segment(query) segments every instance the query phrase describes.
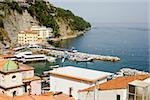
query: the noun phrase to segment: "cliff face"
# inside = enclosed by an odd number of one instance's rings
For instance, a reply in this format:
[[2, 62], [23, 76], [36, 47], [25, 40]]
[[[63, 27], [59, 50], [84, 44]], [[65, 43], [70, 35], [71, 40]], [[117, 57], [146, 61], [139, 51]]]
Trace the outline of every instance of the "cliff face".
[[[9, 37], [11, 37], [11, 40], [16, 40], [17, 36], [17, 32], [18, 32], [22, 30], [26, 29], [34, 25], [38, 25], [39, 22], [31, 16], [30, 15], [26, 10], [22, 13], [24, 14], [20, 14], [15, 11], [11, 11], [11, 14], [5, 18], [4, 17], [3, 23], [4, 21], [4, 28], [8, 33]], [[14, 42], [16, 41], [11, 41]]]
[[[60, 37], [75, 36], [82, 31], [86, 30], [87, 28], [91, 27], [90, 24], [83, 19], [74, 15], [73, 14], [71, 11], [65, 10], [58, 8], [55, 7], [49, 3], [47, 3], [42, 1], [31, 4], [26, 4], [29, 5], [25, 7], [23, 6], [22, 6], [16, 2], [0, 3], [0, 19], [1, 23], [0, 24], [0, 28], [3, 28], [7, 33], [8, 31], [8, 37], [10, 38], [11, 42], [16, 43], [17, 35], [18, 32], [22, 30], [26, 29], [34, 25], [42, 25], [44, 26], [53, 28], [53, 33], [55, 37]], [[80, 23], [77, 21], [81, 21], [81, 23]], [[81, 24], [81, 27], [80, 25]]]

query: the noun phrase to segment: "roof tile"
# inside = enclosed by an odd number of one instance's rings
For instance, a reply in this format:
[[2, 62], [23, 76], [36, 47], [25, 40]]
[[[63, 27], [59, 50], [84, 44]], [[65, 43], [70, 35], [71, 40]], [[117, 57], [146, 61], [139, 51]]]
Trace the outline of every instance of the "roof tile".
[[81, 90], [78, 91], [81, 92], [92, 91], [96, 88], [100, 90], [108, 90], [119, 89], [123, 89], [127, 88], [128, 84], [129, 83], [135, 80], [144, 80], [150, 77], [150, 74], [147, 74], [143, 75], [139, 75], [133, 76], [121, 77], [114, 79], [111, 80], [103, 83], [102, 84], [98, 84], [96, 87], [94, 86]]

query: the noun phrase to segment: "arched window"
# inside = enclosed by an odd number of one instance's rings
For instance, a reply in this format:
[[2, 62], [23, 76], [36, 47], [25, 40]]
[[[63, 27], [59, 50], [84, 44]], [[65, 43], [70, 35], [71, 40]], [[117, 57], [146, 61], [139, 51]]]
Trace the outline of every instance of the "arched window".
[[18, 92], [14, 91], [13, 92], [13, 97], [17, 95], [15, 94]]

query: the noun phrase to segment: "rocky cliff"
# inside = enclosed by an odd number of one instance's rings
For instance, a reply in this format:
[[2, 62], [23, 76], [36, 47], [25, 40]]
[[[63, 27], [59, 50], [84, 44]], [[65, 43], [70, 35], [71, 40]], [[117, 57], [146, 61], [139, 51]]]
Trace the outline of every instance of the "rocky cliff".
[[83, 18], [76, 16], [70, 11], [55, 7], [51, 4], [49, 2], [39, 1], [32, 3], [22, 3], [22, 4], [15, 2], [7, 2], [0, 3], [0, 28], [1, 28], [7, 32], [5, 33], [8, 33], [6, 40], [7, 42], [8, 40], [14, 43], [16, 41], [17, 37], [17, 33], [22, 30], [26, 29], [34, 25], [39, 25], [53, 28], [53, 33], [55, 37], [60, 37], [75, 36], [79, 33], [91, 27], [89, 23], [84, 20]]

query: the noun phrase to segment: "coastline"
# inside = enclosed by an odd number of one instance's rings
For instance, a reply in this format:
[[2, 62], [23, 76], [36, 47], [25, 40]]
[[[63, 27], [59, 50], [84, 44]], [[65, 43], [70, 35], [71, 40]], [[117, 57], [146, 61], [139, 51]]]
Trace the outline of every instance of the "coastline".
[[92, 29], [91, 27], [89, 28], [88, 28], [83, 31], [75, 32], [74, 35], [71, 35], [61, 36], [58, 38], [51, 38], [49, 41], [57, 42], [63, 40], [74, 38], [78, 37], [79, 36], [83, 35], [88, 31]]

